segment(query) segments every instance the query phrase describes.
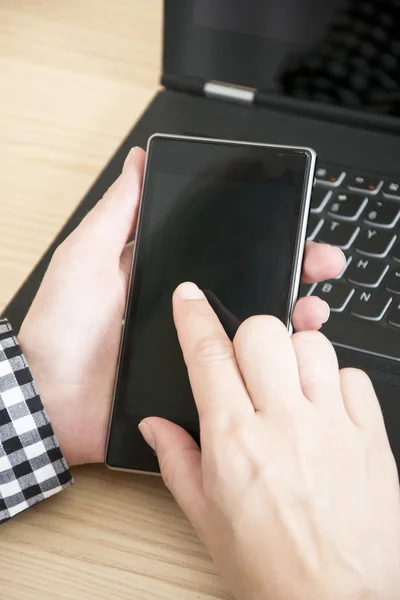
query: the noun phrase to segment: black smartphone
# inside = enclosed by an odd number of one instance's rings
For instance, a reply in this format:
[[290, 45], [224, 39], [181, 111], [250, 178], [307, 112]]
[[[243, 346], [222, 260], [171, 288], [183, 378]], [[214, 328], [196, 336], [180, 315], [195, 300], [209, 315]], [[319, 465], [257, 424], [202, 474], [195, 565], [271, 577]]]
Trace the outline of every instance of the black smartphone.
[[203, 290], [232, 340], [241, 322], [254, 314], [271, 314], [279, 318], [290, 328], [292, 312], [298, 293], [316, 158], [315, 152], [309, 148], [286, 147], [222, 140], [155, 134], [149, 140], [130, 285], [124, 323], [105, 464], [111, 468], [151, 473], [159, 473], [156, 456], [143, 440], [138, 428], [139, 421], [148, 416], [160, 416], [179, 423], [199, 442], [199, 425], [197, 412], [173, 321], [172, 296], [174, 289], [183, 281], [193, 281]]

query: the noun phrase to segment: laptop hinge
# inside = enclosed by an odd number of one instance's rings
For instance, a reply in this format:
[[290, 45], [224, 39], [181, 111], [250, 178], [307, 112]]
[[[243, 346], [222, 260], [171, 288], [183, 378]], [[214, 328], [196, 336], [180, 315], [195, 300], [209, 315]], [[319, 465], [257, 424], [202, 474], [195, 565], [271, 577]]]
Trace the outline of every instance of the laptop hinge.
[[204, 79], [194, 77], [186, 76], [182, 77], [178, 75], [174, 75], [168, 74], [163, 73], [161, 77], [161, 84], [168, 89], [176, 91], [181, 91], [187, 93], [203, 96]]
[[227, 101], [244, 104], [253, 104], [255, 99], [256, 89], [231, 85], [215, 81], [209, 81], [204, 84], [203, 91], [204, 95], [209, 98], [215, 98]]
[[253, 104], [255, 101], [257, 90], [247, 87], [229, 84], [218, 81], [206, 81], [195, 77], [174, 75], [163, 73], [161, 79], [161, 84], [169, 89], [216, 99], [249, 105]]

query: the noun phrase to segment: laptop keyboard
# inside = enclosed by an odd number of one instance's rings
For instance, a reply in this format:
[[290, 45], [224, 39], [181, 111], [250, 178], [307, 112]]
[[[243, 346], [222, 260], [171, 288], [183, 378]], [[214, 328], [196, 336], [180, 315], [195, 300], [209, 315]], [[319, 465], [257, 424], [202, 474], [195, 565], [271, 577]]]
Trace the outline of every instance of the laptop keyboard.
[[368, 353], [400, 360], [400, 179], [362, 173], [332, 165], [320, 164], [317, 169], [308, 229], [308, 240], [327, 243], [341, 248], [346, 256], [346, 269], [335, 279], [312, 286], [302, 286], [301, 295], [316, 295], [328, 302], [331, 309], [331, 318], [322, 331], [337, 345], [360, 350]]

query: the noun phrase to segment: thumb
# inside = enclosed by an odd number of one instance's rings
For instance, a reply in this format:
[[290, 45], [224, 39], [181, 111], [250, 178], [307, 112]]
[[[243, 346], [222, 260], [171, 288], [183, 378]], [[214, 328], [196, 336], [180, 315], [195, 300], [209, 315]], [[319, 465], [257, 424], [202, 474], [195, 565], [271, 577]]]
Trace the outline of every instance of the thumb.
[[94, 208], [90, 211], [70, 237], [75, 247], [78, 246], [80, 251], [98, 257], [103, 261], [105, 257], [119, 259], [124, 247], [136, 225], [138, 208], [140, 199], [145, 157], [145, 152], [137, 147], [131, 150], [126, 158], [122, 172], [118, 179], [114, 182]]
[[163, 481], [187, 516], [194, 524], [198, 523], [204, 502], [202, 487], [201, 454], [198, 446], [190, 435], [181, 427], [167, 420], [156, 417], [150, 417], [142, 421], [139, 425], [139, 429], [145, 440], [156, 452]]

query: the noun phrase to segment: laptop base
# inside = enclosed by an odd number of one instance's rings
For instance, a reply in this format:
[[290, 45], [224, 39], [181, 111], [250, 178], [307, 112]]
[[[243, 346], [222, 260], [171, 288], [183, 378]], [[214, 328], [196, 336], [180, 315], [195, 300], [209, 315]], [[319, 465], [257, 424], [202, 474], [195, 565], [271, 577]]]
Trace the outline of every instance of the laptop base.
[[[271, 143], [308, 146], [314, 148], [324, 162], [346, 165], [362, 171], [377, 172], [400, 178], [399, 158], [400, 154], [400, 140], [398, 136], [344, 125], [333, 124], [323, 118], [314, 119], [260, 106], [232, 104], [218, 100], [164, 89], [157, 94], [140, 119], [130, 132], [40, 261], [3, 312], [13, 325], [14, 329], [18, 330], [36, 293], [55, 248], [70, 234], [80, 221], [102, 196], [119, 174], [124, 160], [130, 148], [134, 146], [145, 146], [150, 135], [156, 132], [183, 134]], [[382, 406], [389, 435], [394, 453], [400, 464], [400, 362], [384, 359], [357, 351], [337, 348], [341, 366], [351, 366], [363, 368], [372, 377]]]

